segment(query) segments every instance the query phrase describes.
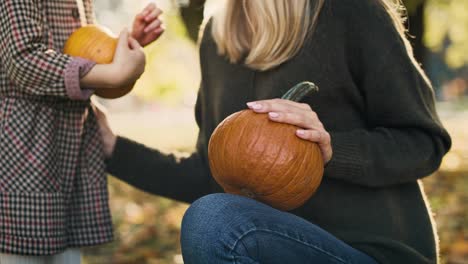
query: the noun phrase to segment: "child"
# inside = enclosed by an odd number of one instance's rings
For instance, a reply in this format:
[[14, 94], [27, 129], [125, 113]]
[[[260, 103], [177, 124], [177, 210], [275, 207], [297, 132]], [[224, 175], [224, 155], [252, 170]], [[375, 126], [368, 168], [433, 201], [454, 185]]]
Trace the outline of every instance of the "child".
[[0, 228], [0, 263], [80, 263], [80, 247], [101, 244], [112, 240], [112, 224], [108, 206], [108, 196], [102, 143], [99, 137], [98, 128], [90, 100], [94, 87], [111, 89], [135, 82], [144, 70], [145, 59], [140, 45], [144, 46], [156, 40], [163, 32], [159, 18], [161, 11], [153, 4], [148, 5], [135, 19], [132, 34], [125, 30], [121, 33], [113, 64], [99, 65], [84, 59], [65, 55], [60, 52], [71, 33], [82, 25], [94, 23], [92, 0], [39, 1], [35, 0], [1, 0], [0, 5]]

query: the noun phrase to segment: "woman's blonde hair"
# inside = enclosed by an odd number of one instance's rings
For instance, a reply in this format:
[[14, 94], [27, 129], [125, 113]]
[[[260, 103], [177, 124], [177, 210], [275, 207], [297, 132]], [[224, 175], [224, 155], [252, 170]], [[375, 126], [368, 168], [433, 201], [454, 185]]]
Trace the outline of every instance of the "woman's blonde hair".
[[[232, 64], [241, 62], [253, 69], [264, 71], [275, 67], [287, 61], [298, 53], [303, 45], [309, 33], [313, 31], [325, 0], [225, 0], [223, 9], [216, 13], [213, 18], [212, 33], [218, 49], [218, 53], [227, 57]], [[380, 0], [394, 21], [395, 26], [407, 43], [404, 34], [405, 30], [402, 21], [399, 0]]]

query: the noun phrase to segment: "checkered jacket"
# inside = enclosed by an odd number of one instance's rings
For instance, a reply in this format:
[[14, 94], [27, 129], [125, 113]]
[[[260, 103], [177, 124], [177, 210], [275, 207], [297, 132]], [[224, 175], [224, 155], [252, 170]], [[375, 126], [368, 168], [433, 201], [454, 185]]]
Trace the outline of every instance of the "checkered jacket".
[[70, 34], [84, 23], [93, 23], [91, 0], [0, 0], [0, 252], [27, 255], [48, 255], [57, 253], [69, 247], [91, 246], [112, 240], [112, 225], [108, 204], [107, 180], [105, 172], [104, 159], [97, 123], [89, 101], [92, 91], [79, 88], [79, 78], [92, 68], [95, 63], [61, 54], [63, 45]]

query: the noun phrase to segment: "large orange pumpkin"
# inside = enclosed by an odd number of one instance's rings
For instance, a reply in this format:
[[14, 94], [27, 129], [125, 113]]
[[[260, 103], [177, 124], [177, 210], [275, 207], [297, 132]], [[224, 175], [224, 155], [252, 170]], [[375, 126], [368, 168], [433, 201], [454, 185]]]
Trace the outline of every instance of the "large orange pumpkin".
[[[298, 127], [287, 124], [274, 122], [269, 119], [267, 114], [258, 114], [248, 109], [232, 114], [220, 123], [211, 136], [209, 143], [208, 152], [210, 168], [214, 178], [223, 188], [225, 192], [247, 196], [263, 202], [279, 209], [286, 210], [292, 210], [304, 204], [314, 193], [320, 184], [323, 174], [324, 166], [322, 156], [318, 144], [298, 138], [295, 133]], [[301, 100], [306, 94], [318, 90], [317, 86], [309, 82], [304, 82], [297, 85], [287, 92], [282, 98], [297, 101]]]
[[[99, 64], [110, 64], [113, 60], [114, 54], [118, 41], [118, 39], [108, 30], [102, 27], [94, 25], [88, 25], [78, 29], [70, 36], [65, 45], [64, 49], [64, 53], [73, 56], [80, 57], [94, 61]], [[115, 89], [96, 88], [95, 94], [101, 97], [111, 99], [122, 97], [128, 93], [133, 89], [133, 86], [124, 87]]]

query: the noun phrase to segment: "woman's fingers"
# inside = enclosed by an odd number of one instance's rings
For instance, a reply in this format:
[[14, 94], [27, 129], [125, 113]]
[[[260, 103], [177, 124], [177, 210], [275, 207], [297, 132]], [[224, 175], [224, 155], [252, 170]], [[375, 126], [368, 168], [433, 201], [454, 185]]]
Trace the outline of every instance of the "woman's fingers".
[[294, 102], [289, 100], [281, 99], [272, 99], [270, 100], [264, 100], [251, 102], [247, 103], [247, 106], [254, 111], [259, 113], [274, 112], [278, 112], [285, 111], [285, 109], [297, 108], [300, 109], [305, 110], [309, 110], [311, 109], [309, 105], [301, 103]]
[[332, 155], [331, 138], [329, 133], [325, 129], [318, 116], [311, 108], [308, 104], [299, 103], [282, 99], [273, 99], [271, 100], [264, 100], [247, 103], [248, 107], [257, 113], [268, 113], [269, 119], [276, 122], [284, 123], [294, 125], [303, 128], [296, 131], [297, 136], [302, 139], [317, 143], [321, 151], [325, 164], [330, 160]]
[[275, 122], [285, 123], [289, 124], [308, 129], [318, 129], [323, 128], [323, 125], [317, 117], [316, 113], [311, 111], [308, 112], [300, 110], [302, 111], [286, 112], [268, 112], [269, 119]]
[[300, 129], [296, 131], [297, 136], [303, 139], [322, 144], [330, 144], [331, 140], [329, 133], [324, 130], [308, 130]]
[[294, 102], [288, 100], [278, 99], [274, 99], [270, 100], [266, 100], [247, 103], [248, 107], [254, 111], [258, 113], [268, 113], [270, 120], [277, 122], [285, 123], [295, 125], [300, 127], [309, 129], [312, 128], [323, 128], [322, 124], [318, 118], [316, 113], [312, 110], [310, 106], [306, 104]]
[[329, 162], [331, 159], [333, 153], [331, 143], [331, 137], [329, 133], [322, 129], [323, 130], [302, 130], [302, 129], [296, 131], [296, 135], [300, 138], [306, 140], [317, 143], [321, 151], [323, 158], [325, 164]]

